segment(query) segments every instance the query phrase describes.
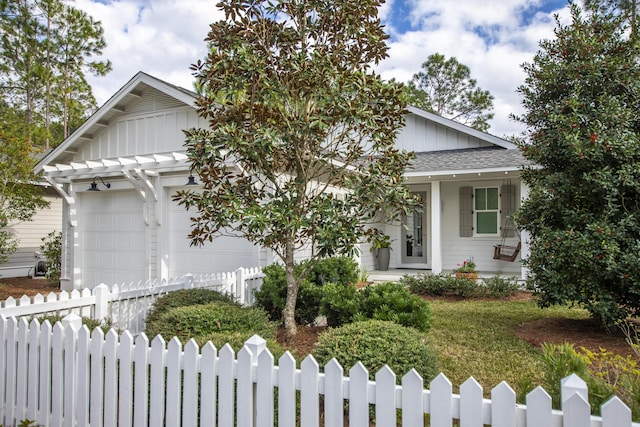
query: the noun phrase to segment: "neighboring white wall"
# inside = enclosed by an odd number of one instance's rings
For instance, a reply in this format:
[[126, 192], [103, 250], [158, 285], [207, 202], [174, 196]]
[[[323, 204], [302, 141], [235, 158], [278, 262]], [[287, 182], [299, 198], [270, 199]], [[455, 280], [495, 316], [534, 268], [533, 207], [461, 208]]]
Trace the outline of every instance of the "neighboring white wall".
[[47, 236], [51, 231], [60, 231], [62, 222], [62, 199], [51, 188], [45, 189], [45, 199], [50, 202], [50, 207], [36, 212], [31, 221], [24, 221], [10, 227], [14, 233], [14, 237], [19, 241], [18, 246], [18, 250], [10, 257], [8, 261], [0, 266], [0, 277], [23, 277], [34, 274], [34, 269], [36, 261], [35, 255], [35, 251], [40, 251], [40, 246], [42, 243], [42, 238]]

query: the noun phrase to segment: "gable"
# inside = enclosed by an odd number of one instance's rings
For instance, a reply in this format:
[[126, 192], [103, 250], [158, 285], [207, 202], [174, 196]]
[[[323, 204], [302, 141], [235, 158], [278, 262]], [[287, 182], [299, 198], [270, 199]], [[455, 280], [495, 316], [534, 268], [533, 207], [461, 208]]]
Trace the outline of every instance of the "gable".
[[[206, 126], [206, 122], [200, 118], [194, 108], [185, 106], [177, 108], [159, 109], [157, 104], [153, 109], [144, 113], [121, 116], [106, 127], [98, 134], [78, 147], [77, 151], [73, 157], [73, 161], [78, 162], [82, 161], [134, 156], [141, 156], [178, 151], [183, 151], [184, 137], [183, 129]], [[151, 101], [144, 104], [151, 105]]]
[[458, 150], [487, 147], [495, 147], [511, 149], [516, 148], [514, 144], [502, 139], [423, 110], [413, 107], [408, 107], [409, 112], [405, 117], [405, 125], [398, 133], [396, 144], [397, 148], [420, 153], [449, 150]]
[[59, 146], [43, 158], [34, 169], [37, 174], [47, 166], [104, 159], [116, 159], [120, 157], [141, 156], [178, 151], [183, 151], [184, 137], [182, 130], [194, 127], [202, 127], [207, 125], [198, 116], [195, 109], [196, 94], [192, 92], [172, 85], [141, 72], [137, 74]]

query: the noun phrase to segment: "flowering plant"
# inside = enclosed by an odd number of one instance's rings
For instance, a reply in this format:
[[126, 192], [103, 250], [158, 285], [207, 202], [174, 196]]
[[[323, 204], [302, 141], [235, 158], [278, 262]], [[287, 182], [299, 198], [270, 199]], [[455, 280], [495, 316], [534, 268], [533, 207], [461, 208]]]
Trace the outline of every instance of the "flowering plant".
[[457, 264], [458, 266], [454, 271], [454, 273], [477, 273], [476, 266], [474, 262], [470, 260], [466, 260], [461, 264]]

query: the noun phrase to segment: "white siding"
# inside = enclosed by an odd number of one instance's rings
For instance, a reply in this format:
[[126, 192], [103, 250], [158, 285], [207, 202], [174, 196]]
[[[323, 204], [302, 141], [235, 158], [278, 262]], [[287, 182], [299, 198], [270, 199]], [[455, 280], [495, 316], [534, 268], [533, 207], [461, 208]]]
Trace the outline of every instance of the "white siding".
[[417, 152], [424, 152], [459, 149], [474, 148], [488, 146], [492, 146], [492, 144], [462, 133], [455, 130], [438, 124], [413, 114], [408, 114], [405, 118], [406, 120], [405, 125], [398, 134], [396, 145], [397, 148]]
[[166, 245], [168, 249], [163, 261], [166, 265], [169, 277], [178, 277], [187, 273], [198, 274], [207, 274], [216, 272], [233, 271], [241, 267], [247, 268], [257, 266], [259, 262], [260, 254], [259, 248], [244, 238], [225, 236], [218, 237], [202, 246], [191, 246], [191, 242], [188, 236], [192, 227], [190, 218], [195, 213], [187, 211], [167, 196], [168, 210], [168, 224], [164, 233], [168, 240]]
[[[464, 182], [442, 182], [442, 234], [443, 272], [449, 272], [465, 260], [471, 258], [475, 261], [479, 271], [484, 272], [496, 272], [500, 271], [506, 274], [520, 274], [521, 265], [519, 257], [515, 262], [506, 262], [493, 259], [493, 246], [501, 243], [502, 238], [498, 236], [489, 236], [459, 237], [459, 187], [464, 186], [472, 186], [476, 187], [499, 186], [505, 183], [499, 181], [469, 181]], [[520, 238], [516, 237], [507, 239], [505, 244], [515, 246]], [[520, 182], [514, 182], [518, 187]]]
[[207, 125], [204, 121], [198, 117], [197, 112], [189, 107], [179, 109], [159, 112], [142, 116], [123, 116], [103, 130], [100, 134], [95, 136], [93, 140], [88, 141], [81, 146], [74, 160], [78, 162], [89, 160], [94, 160], [138, 155], [142, 156], [177, 151], [184, 151], [184, 129]]
[[31, 267], [35, 266], [35, 251], [39, 251], [42, 243], [42, 238], [47, 236], [51, 231], [60, 231], [62, 223], [62, 199], [51, 190], [45, 194], [45, 199], [50, 202], [50, 207], [36, 212], [31, 221], [25, 221], [12, 226], [11, 228], [15, 238], [19, 240], [18, 249], [9, 259], [5, 264], [0, 265], [0, 273], [1, 277], [23, 277], [34, 273], [33, 269], [23, 268], [27, 266]]

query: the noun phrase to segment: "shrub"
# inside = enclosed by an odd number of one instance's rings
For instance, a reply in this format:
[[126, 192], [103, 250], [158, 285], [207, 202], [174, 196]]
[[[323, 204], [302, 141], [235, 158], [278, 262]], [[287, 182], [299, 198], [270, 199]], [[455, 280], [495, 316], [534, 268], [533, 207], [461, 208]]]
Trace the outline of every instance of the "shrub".
[[[261, 307], [268, 315], [272, 321], [282, 322], [283, 310], [285, 305], [287, 289], [285, 267], [280, 264], [272, 264], [262, 269], [265, 275], [261, 288], [254, 292], [256, 306]], [[321, 287], [314, 284], [305, 279], [300, 285], [296, 302], [295, 319], [297, 324], [309, 324], [313, 323], [319, 314], [322, 291]], [[296, 271], [301, 270], [298, 264]]]
[[275, 325], [271, 323], [263, 310], [253, 307], [246, 308], [234, 303], [216, 301], [205, 305], [196, 305], [172, 308], [161, 314], [147, 323], [145, 332], [150, 339], [160, 334], [167, 340], [175, 336], [184, 343], [191, 338], [211, 336], [215, 333], [221, 339], [214, 344], [223, 345], [226, 341], [225, 335], [232, 336], [240, 332], [245, 340], [256, 334], [266, 339], [275, 338]]
[[386, 282], [381, 284], [368, 286], [357, 291], [355, 285], [343, 286], [332, 284], [325, 286], [323, 295], [321, 313], [327, 317], [328, 326], [339, 326], [349, 322], [370, 319], [393, 321], [404, 326], [413, 327], [422, 331], [427, 331], [431, 325], [432, 313], [428, 303], [421, 298], [412, 294], [399, 283]]
[[451, 291], [452, 294], [463, 298], [467, 298], [475, 296], [481, 294], [481, 289], [479, 285], [476, 280], [466, 277], [453, 277], [453, 282], [452, 280], [453, 287]]
[[424, 334], [413, 328], [408, 328], [392, 322], [376, 320], [369, 320], [348, 324], [341, 327], [328, 329], [319, 335], [317, 344], [313, 354], [317, 361], [323, 366], [335, 357], [346, 371], [359, 361], [367, 368], [371, 379], [380, 368], [387, 364], [399, 378], [414, 367], [427, 383], [438, 373], [436, 353]]
[[398, 283], [386, 282], [377, 285], [364, 287], [359, 293], [360, 305], [360, 312], [363, 317], [369, 319], [384, 320], [393, 321], [404, 326], [416, 328], [421, 331], [426, 332], [431, 325], [432, 319], [432, 313], [429, 305], [426, 301], [419, 297], [410, 293], [405, 287]]
[[440, 296], [445, 294], [451, 290], [454, 286], [455, 277], [441, 273], [437, 275], [423, 274], [414, 275], [416, 276], [405, 275], [400, 279], [400, 283], [407, 287], [412, 293], [420, 295]]
[[[357, 263], [352, 258], [344, 257], [335, 257], [317, 260], [309, 275], [301, 282], [296, 303], [295, 321], [299, 324], [312, 324], [320, 313], [321, 302], [323, 293], [322, 286], [328, 283], [334, 283], [345, 285], [356, 283], [359, 273]], [[263, 268], [264, 277], [262, 287], [254, 293], [256, 305], [264, 309], [268, 314], [270, 319], [278, 322], [282, 321], [282, 314], [286, 300], [287, 287], [286, 282], [286, 272], [284, 266], [276, 263]], [[295, 266], [295, 274], [300, 274], [301, 270], [307, 265], [306, 261]]]
[[234, 301], [233, 296], [223, 294], [210, 289], [199, 288], [195, 289], [183, 289], [170, 292], [157, 298], [147, 316], [147, 323], [156, 321], [161, 315], [174, 308], [197, 305], [207, 304], [215, 301], [219, 301], [239, 305]]
[[[100, 328], [105, 334], [111, 329], [113, 329], [113, 323], [109, 320], [98, 320], [87, 317], [82, 317], [82, 325], [86, 326], [91, 332], [96, 328]], [[41, 325], [43, 323], [48, 320], [51, 325], [55, 325], [55, 323], [62, 321], [65, 316], [53, 314], [48, 315], [35, 317]]]
[[358, 292], [354, 285], [348, 285], [346, 286], [330, 283], [323, 288], [320, 313], [326, 317], [328, 326], [332, 327], [336, 327], [352, 321], [354, 317], [360, 313], [360, 304]]
[[484, 288], [483, 290], [486, 295], [493, 298], [505, 298], [516, 294], [520, 287], [515, 279], [511, 278], [505, 278], [498, 274], [490, 278], [484, 279]]
[[345, 285], [353, 284], [357, 282], [360, 274], [357, 262], [353, 258], [347, 257], [331, 257], [317, 260], [310, 274], [307, 278], [310, 282], [320, 286], [330, 283]]
[[39, 247], [46, 259], [45, 263], [47, 268], [46, 277], [50, 283], [59, 283], [61, 268], [62, 235], [60, 231], [52, 231], [40, 240], [44, 243]]

